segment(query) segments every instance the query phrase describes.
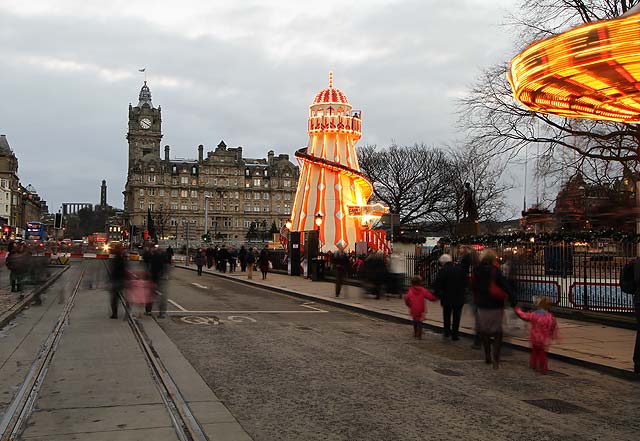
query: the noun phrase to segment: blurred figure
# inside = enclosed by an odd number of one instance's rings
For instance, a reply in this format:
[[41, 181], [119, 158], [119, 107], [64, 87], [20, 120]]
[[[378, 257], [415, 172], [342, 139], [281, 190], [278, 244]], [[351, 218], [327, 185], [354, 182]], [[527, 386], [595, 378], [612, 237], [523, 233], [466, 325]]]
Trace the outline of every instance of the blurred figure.
[[207, 266], [209, 269], [213, 266], [215, 259], [215, 251], [211, 245], [209, 245], [206, 250], [206, 254]]
[[[12, 242], [9, 246], [9, 252], [6, 258], [6, 266], [10, 271], [11, 292], [22, 292], [22, 287], [23, 277], [27, 270], [26, 254], [25, 253], [23, 244], [18, 242]], [[20, 298], [24, 297], [21, 293]]]
[[345, 253], [343, 247], [339, 246], [337, 251], [333, 257], [333, 262], [335, 273], [336, 280], [335, 283], [335, 296], [336, 298], [340, 296], [341, 290], [343, 284], [349, 268], [349, 258]]
[[127, 264], [126, 257], [124, 250], [121, 246], [117, 246], [113, 251], [114, 256], [111, 260], [111, 269], [110, 273], [111, 281], [110, 300], [111, 314], [110, 319], [118, 319], [118, 300], [119, 292], [124, 289], [127, 270]]
[[234, 248], [229, 251], [229, 272], [235, 272], [237, 267], [237, 252]]
[[364, 279], [369, 285], [371, 293], [378, 299], [380, 299], [382, 291], [382, 286], [386, 278], [388, 272], [384, 260], [382, 253], [372, 253], [365, 259], [360, 268], [360, 271]]
[[262, 279], [265, 280], [267, 276], [271, 262], [270, 261], [270, 256], [266, 245], [261, 251], [258, 260], [258, 265], [260, 268], [262, 275]]
[[494, 369], [499, 369], [501, 343], [503, 334], [502, 324], [505, 300], [509, 300], [513, 306], [515, 300], [507, 279], [500, 270], [495, 252], [487, 249], [482, 252], [479, 265], [474, 269], [472, 277], [472, 286], [474, 297], [474, 301], [478, 309], [478, 317], [477, 324], [485, 354], [485, 363], [492, 364]]
[[247, 265], [248, 279], [252, 279], [254, 268], [256, 262], [256, 258], [254, 250], [251, 246], [248, 251], [247, 258]]
[[411, 286], [405, 295], [404, 300], [405, 304], [408, 306], [412, 320], [414, 331], [414, 338], [418, 339], [422, 339], [422, 322], [425, 318], [426, 308], [426, 300], [432, 301], [436, 301], [439, 299], [428, 290], [422, 286], [422, 279], [418, 276], [414, 276], [411, 280]]
[[224, 246], [223, 244], [218, 253], [219, 271], [226, 273], [227, 265], [230, 259], [230, 255], [228, 250], [225, 245]]
[[245, 272], [247, 267], [248, 253], [244, 245], [242, 245], [238, 253], [238, 259], [240, 263], [241, 271]]
[[167, 261], [168, 264], [171, 265], [173, 261], [174, 251], [172, 247], [170, 246], [168, 246], [165, 252], [166, 253]]
[[158, 299], [159, 311], [159, 317], [163, 319], [166, 315], [167, 303], [167, 299], [166, 295], [161, 288], [163, 288], [163, 276], [166, 272], [166, 256], [164, 252], [158, 248], [156, 248], [151, 252], [149, 277], [154, 286], [154, 292], [155, 294], [145, 306], [145, 313], [151, 316], [154, 297]]
[[200, 276], [202, 275], [202, 271], [203, 267], [206, 263], [206, 258], [205, 251], [201, 248], [199, 248], [196, 253], [194, 260], [197, 267], [197, 275]]
[[434, 293], [440, 298], [443, 314], [443, 337], [446, 338], [450, 337], [455, 341], [459, 340], [459, 328], [462, 311], [465, 301], [465, 292], [467, 285], [468, 276], [464, 274], [462, 267], [453, 263], [452, 257], [448, 254], [442, 254], [439, 259], [441, 267], [437, 274], [434, 284]]
[[549, 298], [541, 297], [535, 301], [536, 310], [528, 313], [523, 311], [517, 306], [514, 309], [515, 313], [522, 319], [529, 322], [529, 338], [531, 347], [530, 362], [530, 367], [545, 375], [548, 371], [548, 361], [547, 352], [551, 341], [557, 339], [558, 334], [557, 329], [557, 323], [555, 318], [549, 310], [550, 306]]

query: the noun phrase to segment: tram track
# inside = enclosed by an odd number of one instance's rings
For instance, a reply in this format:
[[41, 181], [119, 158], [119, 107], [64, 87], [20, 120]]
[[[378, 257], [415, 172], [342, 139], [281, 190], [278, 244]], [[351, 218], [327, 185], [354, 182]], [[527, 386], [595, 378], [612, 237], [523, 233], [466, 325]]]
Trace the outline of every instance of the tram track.
[[[145, 332], [143, 324], [134, 316], [124, 294], [120, 291], [119, 299], [125, 311], [128, 323], [137, 342], [144, 356], [155, 384], [168, 411], [173, 426], [180, 441], [208, 441], [209, 439], [197, 419], [193, 414], [182, 394], [162, 361], [151, 340]], [[106, 270], [109, 274], [109, 269], [105, 262]]]
[[32, 411], [40, 389], [43, 384], [47, 374], [49, 366], [54, 356], [68, 322], [70, 313], [74, 306], [76, 297], [87, 268], [85, 263], [72, 293], [68, 298], [51, 332], [45, 341], [30, 368], [24, 380], [0, 421], [0, 441], [12, 441], [17, 440], [24, 429], [27, 421]]

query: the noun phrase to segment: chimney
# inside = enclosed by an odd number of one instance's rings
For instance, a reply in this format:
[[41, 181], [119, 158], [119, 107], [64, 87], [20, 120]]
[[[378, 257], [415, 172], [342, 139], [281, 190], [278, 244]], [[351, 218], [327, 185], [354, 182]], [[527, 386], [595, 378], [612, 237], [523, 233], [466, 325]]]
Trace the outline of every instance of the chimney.
[[203, 162], [203, 148], [204, 148], [202, 144], [198, 146], [198, 160], [200, 163]]
[[274, 153], [273, 149], [267, 152], [268, 158], [268, 163], [269, 165], [273, 165]]
[[168, 162], [169, 162], [170, 148], [170, 146], [169, 145], [165, 145], [164, 149], [165, 157], [165, 161]]

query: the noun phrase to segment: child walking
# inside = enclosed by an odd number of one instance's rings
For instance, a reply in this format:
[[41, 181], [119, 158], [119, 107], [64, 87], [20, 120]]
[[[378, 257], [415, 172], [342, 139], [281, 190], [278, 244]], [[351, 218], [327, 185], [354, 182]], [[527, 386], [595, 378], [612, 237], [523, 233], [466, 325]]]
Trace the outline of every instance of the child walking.
[[547, 297], [540, 297], [535, 301], [536, 310], [528, 313], [522, 311], [518, 306], [513, 309], [519, 317], [524, 320], [529, 322], [529, 335], [531, 347], [530, 364], [531, 368], [545, 374], [548, 372], [547, 352], [551, 340], [557, 339], [557, 323], [555, 318], [549, 310], [550, 302]]
[[436, 301], [439, 299], [425, 288], [421, 286], [422, 280], [420, 276], [414, 276], [411, 280], [411, 286], [405, 295], [404, 301], [409, 308], [413, 323], [414, 333], [414, 338], [418, 339], [422, 339], [422, 327], [421, 322], [424, 320], [426, 311], [425, 300]]

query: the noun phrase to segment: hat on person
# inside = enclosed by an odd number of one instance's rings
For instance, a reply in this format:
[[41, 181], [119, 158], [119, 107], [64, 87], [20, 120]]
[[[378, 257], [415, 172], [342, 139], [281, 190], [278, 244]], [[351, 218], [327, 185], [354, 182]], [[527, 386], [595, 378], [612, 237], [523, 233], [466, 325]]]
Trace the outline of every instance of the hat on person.
[[439, 260], [438, 260], [440, 264], [444, 265], [444, 264], [452, 262], [452, 257], [448, 254], [444, 254], [440, 256]]

